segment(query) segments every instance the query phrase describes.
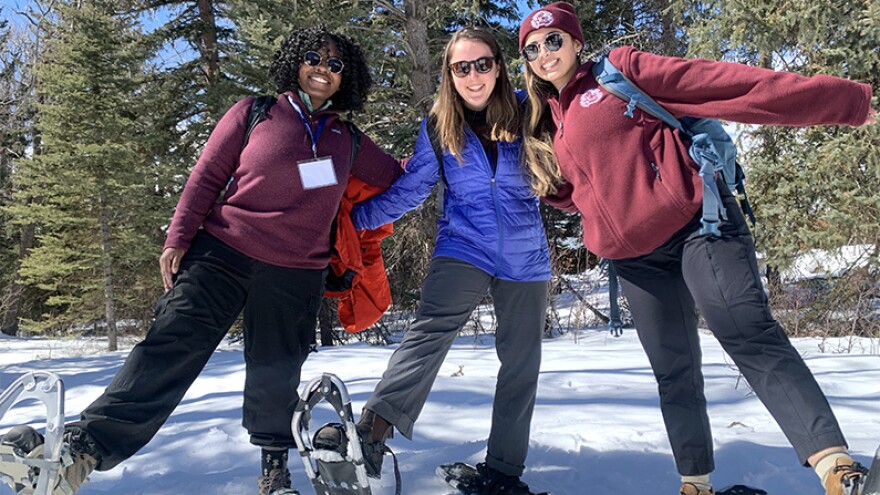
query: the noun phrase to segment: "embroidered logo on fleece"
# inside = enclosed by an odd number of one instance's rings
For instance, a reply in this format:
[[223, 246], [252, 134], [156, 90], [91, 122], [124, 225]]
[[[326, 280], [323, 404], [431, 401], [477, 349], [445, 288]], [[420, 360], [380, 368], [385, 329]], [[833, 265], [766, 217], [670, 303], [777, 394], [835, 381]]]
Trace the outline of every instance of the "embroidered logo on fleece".
[[550, 26], [554, 21], [554, 17], [552, 13], [544, 10], [536, 12], [531, 21], [531, 24], [534, 29], [539, 29], [543, 27]]
[[590, 106], [600, 101], [603, 95], [602, 91], [598, 88], [594, 88], [582, 94], [579, 101], [580, 105], [585, 108]]

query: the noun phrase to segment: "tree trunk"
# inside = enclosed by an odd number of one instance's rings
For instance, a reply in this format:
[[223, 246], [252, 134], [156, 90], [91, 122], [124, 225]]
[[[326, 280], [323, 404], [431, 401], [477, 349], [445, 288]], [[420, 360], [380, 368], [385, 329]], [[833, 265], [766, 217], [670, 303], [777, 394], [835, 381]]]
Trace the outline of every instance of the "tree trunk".
[[107, 323], [108, 341], [108, 351], [115, 351], [118, 349], [117, 337], [118, 336], [115, 311], [114, 285], [112, 269], [112, 251], [111, 246], [109, 220], [107, 211], [106, 198], [104, 191], [99, 192], [100, 212], [100, 225], [104, 282], [105, 318]]
[[426, 0], [404, 0], [406, 42], [408, 46], [413, 66], [413, 70], [410, 76], [413, 91], [411, 105], [426, 112], [430, 109], [431, 99], [435, 90], [435, 80], [431, 73], [427, 19], [427, 13]]
[[214, 13], [214, 6], [212, 0], [197, 0], [197, 9], [201, 27], [199, 48], [201, 57], [204, 62], [204, 70], [207, 87], [214, 86], [218, 79], [220, 74], [216, 19]]
[[683, 56], [687, 54], [683, 52], [683, 47], [680, 42], [677, 31], [678, 25], [676, 21], [673, 9], [670, 7], [669, 2], [663, 1], [659, 7], [661, 19], [661, 31], [660, 42], [662, 46], [663, 54], [669, 56]]

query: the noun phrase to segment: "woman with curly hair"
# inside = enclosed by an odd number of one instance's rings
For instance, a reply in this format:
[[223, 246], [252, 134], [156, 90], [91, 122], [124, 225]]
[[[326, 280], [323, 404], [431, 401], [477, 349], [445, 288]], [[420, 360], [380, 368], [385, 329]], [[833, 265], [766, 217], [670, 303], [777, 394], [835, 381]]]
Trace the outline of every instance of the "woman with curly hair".
[[[219, 120], [187, 182], [170, 225], [159, 265], [166, 291], [157, 303], [155, 319], [144, 341], [135, 346], [105, 393], [83, 411], [80, 420], [67, 425], [63, 434], [74, 462], [59, 476], [56, 493], [76, 493], [93, 469], [109, 470], [138, 451], [149, 442], [171, 414], [242, 310], [243, 314], [246, 372], [242, 421], [252, 443], [262, 448], [263, 472], [259, 479], [260, 495], [291, 487], [286, 454], [295, 444], [289, 424], [298, 398], [296, 390], [315, 330], [331, 248], [331, 226], [351, 174], [367, 184], [387, 189], [402, 172], [398, 162], [363, 135], [354, 160], [349, 127], [339, 119], [339, 113], [362, 110], [371, 81], [361, 49], [349, 39], [321, 28], [295, 30], [280, 46], [269, 71], [280, 93], [263, 121], [255, 127], [243, 149], [253, 96], [239, 101]], [[27, 452], [40, 442], [40, 434], [25, 425], [7, 433], [4, 443], [28, 444]]]

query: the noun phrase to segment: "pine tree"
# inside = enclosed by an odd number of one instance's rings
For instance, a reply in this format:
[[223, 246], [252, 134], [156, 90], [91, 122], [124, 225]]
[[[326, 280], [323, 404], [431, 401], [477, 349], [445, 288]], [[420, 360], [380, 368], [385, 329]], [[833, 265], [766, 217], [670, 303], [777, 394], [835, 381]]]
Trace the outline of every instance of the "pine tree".
[[0, 274], [0, 332], [11, 335], [17, 335], [21, 316], [40, 304], [39, 296], [22, 284], [19, 275], [20, 265], [33, 243], [34, 225], [17, 223], [8, 208], [15, 203], [16, 171], [19, 167], [18, 162], [28, 160], [34, 155], [39, 153], [40, 139], [34, 128], [35, 80], [32, 69], [33, 62], [38, 56], [43, 33], [39, 22], [28, 22], [29, 29], [12, 28], [6, 20], [0, 30], [0, 44], [4, 48], [0, 57], [0, 117], [0, 233]]
[[[18, 150], [14, 150], [18, 137], [18, 128], [13, 110], [13, 102], [16, 94], [15, 71], [20, 59], [19, 55], [12, 50], [8, 50], [11, 34], [8, 21], [0, 20], [0, 46], [4, 47], [0, 61], [0, 102], [4, 103], [0, 108], [0, 208], [8, 205], [11, 199], [12, 183], [13, 158]], [[0, 282], [0, 293], [7, 293], [15, 282], [15, 259], [14, 248], [17, 243], [17, 237], [9, 221], [8, 215], [0, 210], [0, 269], [0, 273], [5, 275]], [[14, 323], [7, 323], [1, 317], [0, 331], [15, 336]], [[4, 315], [9, 314], [7, 298], [5, 297], [0, 300], [0, 312]], [[0, 6], [0, 14], [4, 10]]]
[[[805, 129], [774, 127], [763, 127], [747, 134], [748, 149], [743, 158], [747, 167], [749, 189], [759, 215], [761, 248], [772, 264], [785, 267], [804, 248], [834, 248], [853, 243], [877, 243], [880, 233], [880, 205], [876, 192], [880, 186], [880, 163], [876, 151], [880, 138], [877, 126], [864, 128], [820, 127]], [[822, 73], [844, 77], [877, 86], [880, 81], [880, 56], [876, 49], [880, 41], [880, 4], [870, 0], [841, 3], [832, 1], [793, 2], [765, 1], [745, 4], [724, 2], [683, 2], [690, 16], [700, 16], [690, 32], [693, 54], [737, 61], [810, 75]]]
[[[144, 62], [149, 55], [142, 44], [132, 16], [118, 14], [118, 6], [111, 1], [93, 1], [87, 2], [63, 2], [56, 5], [55, 32], [37, 69], [40, 85], [39, 125], [43, 140], [43, 153], [20, 170], [20, 187], [16, 194], [18, 206], [11, 209], [21, 221], [38, 225], [37, 244], [22, 265], [21, 273], [25, 280], [50, 294], [47, 303], [51, 310], [38, 321], [29, 322], [33, 329], [62, 328], [86, 321], [104, 321], [108, 327], [110, 350], [116, 349], [117, 312], [128, 291], [127, 282], [139, 271], [130, 269], [145, 257], [143, 251], [153, 249], [140, 229], [145, 195], [144, 163], [146, 154], [139, 137], [147, 134], [138, 116], [145, 111], [139, 92], [144, 78]], [[41, 198], [39, 204], [26, 205], [35, 197]]]

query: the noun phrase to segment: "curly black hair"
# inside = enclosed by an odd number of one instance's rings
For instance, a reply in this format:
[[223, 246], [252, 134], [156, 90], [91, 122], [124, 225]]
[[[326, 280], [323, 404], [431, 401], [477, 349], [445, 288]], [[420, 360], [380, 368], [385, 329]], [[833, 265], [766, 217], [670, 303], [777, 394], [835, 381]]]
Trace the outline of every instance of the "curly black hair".
[[274, 81], [280, 93], [293, 90], [300, 90], [299, 79], [299, 70], [306, 52], [319, 50], [334, 42], [340, 59], [344, 62], [341, 86], [331, 99], [332, 103], [330, 108], [337, 111], [362, 111], [372, 80], [362, 49], [348, 37], [331, 32], [323, 25], [315, 27], [295, 30], [284, 40], [276, 53], [268, 74]]

